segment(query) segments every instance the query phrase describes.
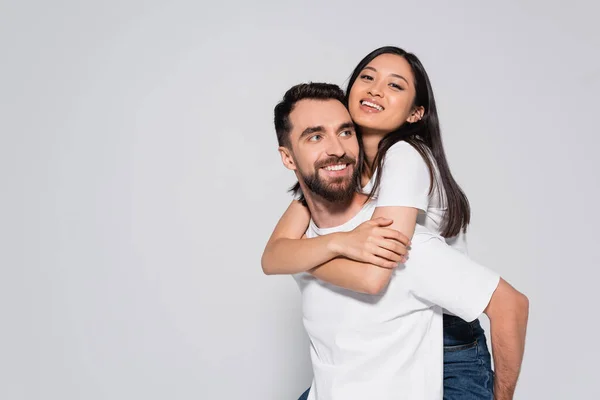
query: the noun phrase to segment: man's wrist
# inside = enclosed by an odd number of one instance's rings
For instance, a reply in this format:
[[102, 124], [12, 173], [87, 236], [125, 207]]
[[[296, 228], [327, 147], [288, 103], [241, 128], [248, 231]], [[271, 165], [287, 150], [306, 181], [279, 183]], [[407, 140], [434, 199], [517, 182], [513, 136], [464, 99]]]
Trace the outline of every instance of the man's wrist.
[[499, 384], [497, 380], [494, 385], [494, 400], [512, 400], [514, 396], [514, 388], [512, 389], [506, 387], [506, 386]]

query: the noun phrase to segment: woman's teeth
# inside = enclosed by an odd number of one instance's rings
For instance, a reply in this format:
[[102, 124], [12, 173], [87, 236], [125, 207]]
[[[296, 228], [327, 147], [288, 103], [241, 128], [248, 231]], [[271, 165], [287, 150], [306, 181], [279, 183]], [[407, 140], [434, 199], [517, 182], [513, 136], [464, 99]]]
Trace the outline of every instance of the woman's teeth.
[[378, 110], [379, 111], [383, 111], [383, 107], [380, 106], [374, 103], [372, 103], [368, 101], [362, 101], [361, 104]]

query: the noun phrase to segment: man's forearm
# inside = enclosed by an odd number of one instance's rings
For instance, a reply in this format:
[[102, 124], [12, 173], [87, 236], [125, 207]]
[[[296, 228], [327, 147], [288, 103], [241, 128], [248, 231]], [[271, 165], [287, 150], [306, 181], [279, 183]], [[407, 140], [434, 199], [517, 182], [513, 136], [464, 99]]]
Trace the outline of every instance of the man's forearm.
[[491, 337], [495, 371], [494, 392], [494, 400], [509, 400], [513, 399], [514, 394], [523, 358], [525, 343], [526, 329], [528, 318], [528, 301], [526, 297], [521, 295], [515, 299], [511, 305], [513, 309], [511, 313], [506, 313], [500, 318], [491, 319]]

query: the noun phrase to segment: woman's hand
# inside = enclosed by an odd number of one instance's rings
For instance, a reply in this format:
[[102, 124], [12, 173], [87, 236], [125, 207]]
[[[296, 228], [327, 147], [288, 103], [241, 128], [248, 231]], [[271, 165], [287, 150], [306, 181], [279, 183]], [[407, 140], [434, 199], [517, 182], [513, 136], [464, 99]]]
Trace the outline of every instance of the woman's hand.
[[392, 269], [396, 267], [398, 263], [405, 263], [408, 252], [407, 246], [411, 245], [408, 237], [396, 230], [387, 227], [393, 223], [392, 219], [382, 218], [376, 218], [360, 224], [353, 231], [336, 233], [337, 237], [335, 243], [335, 251], [340, 255], [356, 261], [372, 264], [384, 268]]

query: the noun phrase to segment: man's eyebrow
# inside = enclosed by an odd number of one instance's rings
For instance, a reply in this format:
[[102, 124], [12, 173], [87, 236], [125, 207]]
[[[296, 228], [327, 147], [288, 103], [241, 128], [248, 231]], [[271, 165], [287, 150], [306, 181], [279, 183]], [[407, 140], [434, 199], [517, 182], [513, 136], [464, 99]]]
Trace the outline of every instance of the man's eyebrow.
[[[312, 134], [325, 132], [325, 128], [322, 126], [314, 126], [312, 127], [307, 127], [300, 135], [299, 139], [301, 139]], [[350, 121], [348, 121], [339, 125], [338, 130], [339, 131], [346, 129], [354, 129], [355, 127], [354, 123]]]
[[323, 126], [315, 126], [311, 127], [307, 127], [301, 134], [299, 138], [300, 139], [304, 138], [305, 137], [314, 133], [320, 132], [324, 132], [325, 130]]
[[[398, 74], [392, 73], [391, 72], [390, 76], [396, 77], [403, 80], [408, 84], [409, 84], [408, 80], [402, 76]], [[363, 69], [365, 70], [371, 70], [375, 72], [377, 72], [377, 70], [373, 67], [368, 66]]]
[[343, 123], [339, 126], [338, 131], [340, 131], [346, 129], [354, 129], [355, 127], [354, 123], [350, 121]]

